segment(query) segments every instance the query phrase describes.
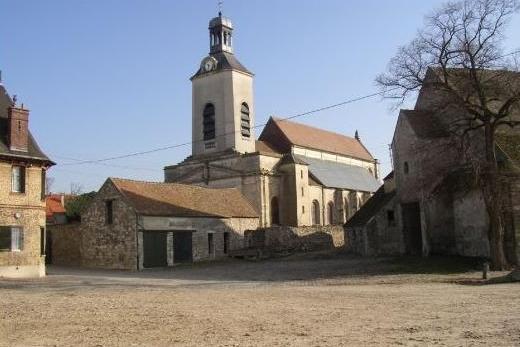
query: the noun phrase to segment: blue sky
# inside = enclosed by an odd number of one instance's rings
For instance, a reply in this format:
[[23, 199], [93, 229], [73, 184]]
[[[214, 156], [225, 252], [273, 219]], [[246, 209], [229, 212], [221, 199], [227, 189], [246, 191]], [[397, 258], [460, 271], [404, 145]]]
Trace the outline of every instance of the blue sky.
[[[192, 151], [189, 146], [142, 156], [108, 162], [104, 165], [61, 165], [84, 159], [98, 159], [191, 141], [191, 87], [189, 78], [197, 69], [201, 59], [208, 53], [208, 21], [217, 14], [217, 0], [0, 0], [0, 67], [6, 87], [31, 109], [30, 128], [42, 147], [51, 158], [60, 164], [50, 170], [55, 180], [52, 191], [69, 191], [71, 183], [80, 183], [85, 191], [97, 189], [108, 176], [150, 180], [163, 180], [162, 166], [182, 161]], [[375, 92], [374, 77], [383, 71], [399, 46], [411, 40], [423, 23], [424, 15], [444, 2], [432, 0], [352, 1], [335, 0], [225, 0], [224, 14], [233, 20], [235, 53], [241, 62], [255, 74], [256, 123], [264, 123], [270, 115], [289, 116]], [[389, 101], [374, 98], [324, 112], [302, 117], [298, 121], [353, 136], [357, 128], [364, 143], [381, 162], [383, 173], [388, 173], [391, 168], [388, 148], [397, 116]], [[505, 47], [512, 50], [519, 46], [520, 20], [517, 15], [511, 25]]]

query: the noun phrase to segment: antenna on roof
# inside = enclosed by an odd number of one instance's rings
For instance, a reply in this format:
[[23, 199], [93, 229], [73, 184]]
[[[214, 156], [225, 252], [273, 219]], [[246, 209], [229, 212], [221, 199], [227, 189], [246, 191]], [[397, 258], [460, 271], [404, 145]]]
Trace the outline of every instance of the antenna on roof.
[[17, 100], [17, 95], [13, 95], [12, 99], [13, 105], [14, 106], [16, 106]]
[[2, 80], [2, 70], [0, 70], [0, 84], [1, 86], [3, 81]]
[[359, 141], [360, 139], [360, 137], [357, 129], [355, 132], [355, 139]]

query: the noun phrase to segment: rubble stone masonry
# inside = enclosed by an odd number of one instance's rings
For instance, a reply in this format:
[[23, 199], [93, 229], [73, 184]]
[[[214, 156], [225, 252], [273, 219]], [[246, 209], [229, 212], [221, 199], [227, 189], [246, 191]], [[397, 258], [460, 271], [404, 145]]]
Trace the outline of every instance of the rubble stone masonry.
[[42, 167], [38, 165], [26, 166], [25, 193], [15, 193], [11, 192], [11, 170], [12, 164], [9, 162], [0, 162], [0, 226], [18, 226], [23, 228], [23, 248], [19, 251], [0, 251], [0, 277], [40, 277], [45, 275], [45, 265], [44, 257], [41, 253], [41, 242], [42, 232], [45, 227], [45, 202], [42, 198]]

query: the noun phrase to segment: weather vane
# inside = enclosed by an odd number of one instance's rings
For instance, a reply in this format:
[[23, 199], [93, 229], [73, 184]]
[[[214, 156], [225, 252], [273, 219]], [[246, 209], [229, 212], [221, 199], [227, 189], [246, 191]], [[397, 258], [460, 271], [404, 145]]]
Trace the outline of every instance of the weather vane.
[[219, 0], [218, 2], [219, 14], [220, 15], [222, 14], [223, 6], [223, 0]]

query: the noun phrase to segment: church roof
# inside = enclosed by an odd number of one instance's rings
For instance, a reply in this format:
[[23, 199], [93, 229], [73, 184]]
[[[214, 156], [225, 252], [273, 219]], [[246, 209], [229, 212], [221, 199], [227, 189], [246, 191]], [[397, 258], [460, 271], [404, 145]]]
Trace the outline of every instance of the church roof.
[[[287, 145], [294, 145], [303, 147], [342, 155], [367, 161], [374, 161], [373, 157], [360, 141], [344, 135], [332, 132], [295, 122], [271, 117], [271, 118], [261, 134], [259, 139], [270, 143], [279, 147], [285, 147], [282, 141]], [[280, 150], [288, 152], [289, 148], [278, 148]], [[274, 127], [278, 129], [271, 129]]]
[[[227, 52], [220, 52], [216, 53], [209, 54], [217, 60], [217, 66], [215, 71], [214, 69], [211, 73], [228, 70], [233, 70], [242, 72], [250, 75], [254, 75], [249, 70], [238, 61], [234, 54]], [[199, 69], [191, 79], [198, 77], [207, 73], [200, 67]]]
[[215, 189], [175, 183], [143, 182], [117, 178], [109, 178], [138, 214], [151, 216], [192, 217], [235, 218], [258, 218], [258, 214], [249, 202], [238, 189]]
[[9, 149], [9, 144], [7, 143], [8, 129], [8, 109], [13, 103], [4, 86], [0, 84], [0, 156], [6, 156], [24, 159], [29, 159], [47, 162], [53, 164], [51, 160], [45, 155], [30, 132], [28, 138], [28, 151], [13, 151]]
[[299, 155], [294, 155], [297, 159], [308, 164], [309, 166], [308, 170], [313, 177], [322, 184], [327, 187], [345, 189], [368, 192], [375, 192], [381, 185], [367, 169], [358, 166], [350, 165], [324, 160], [311, 158]]

